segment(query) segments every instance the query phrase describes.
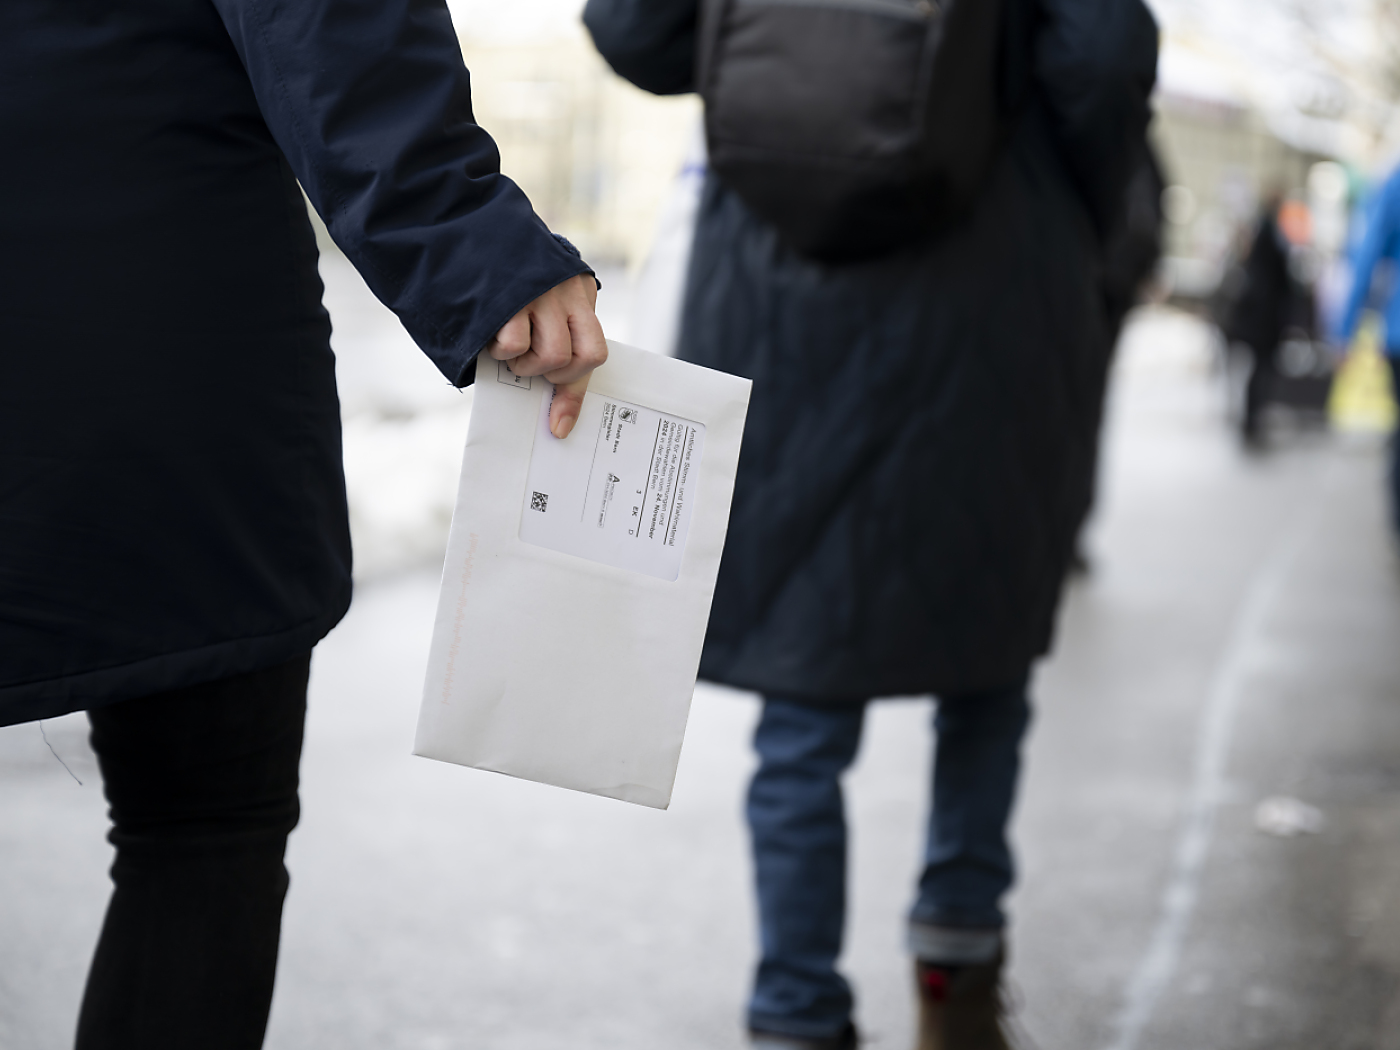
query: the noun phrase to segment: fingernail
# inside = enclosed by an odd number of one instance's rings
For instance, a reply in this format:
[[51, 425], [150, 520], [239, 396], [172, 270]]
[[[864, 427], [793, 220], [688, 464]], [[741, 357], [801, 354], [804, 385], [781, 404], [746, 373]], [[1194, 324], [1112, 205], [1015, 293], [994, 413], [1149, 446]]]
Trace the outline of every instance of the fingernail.
[[566, 438], [573, 428], [576, 421], [576, 417], [566, 415], [560, 418], [553, 431], [556, 437], [560, 439]]

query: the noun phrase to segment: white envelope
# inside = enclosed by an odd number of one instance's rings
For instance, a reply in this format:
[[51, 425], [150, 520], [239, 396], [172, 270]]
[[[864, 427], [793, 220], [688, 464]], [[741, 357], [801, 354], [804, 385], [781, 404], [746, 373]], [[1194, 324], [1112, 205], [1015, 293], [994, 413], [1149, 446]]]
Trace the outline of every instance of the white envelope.
[[669, 805], [724, 540], [751, 383], [743, 379], [611, 342], [608, 362], [594, 372], [579, 421], [563, 442], [547, 430], [551, 385], [542, 378], [518, 378], [496, 361], [481, 357], [415, 743], [414, 754], [655, 807]]

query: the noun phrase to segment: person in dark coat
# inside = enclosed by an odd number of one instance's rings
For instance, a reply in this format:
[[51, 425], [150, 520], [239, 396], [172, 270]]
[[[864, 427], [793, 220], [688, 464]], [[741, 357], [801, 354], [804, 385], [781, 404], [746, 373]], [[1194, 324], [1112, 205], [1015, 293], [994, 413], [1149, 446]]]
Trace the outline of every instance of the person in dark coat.
[[298, 815], [297, 778], [310, 649], [343, 616], [351, 597], [351, 559], [334, 366], [303, 188], [340, 246], [452, 384], [470, 384], [481, 351], [560, 384], [553, 427], [561, 437], [573, 426], [588, 374], [605, 356], [590, 268], [537, 218], [473, 115], [467, 73], [444, 1], [254, 0], [8, 0], [0, 15], [0, 525], [0, 725], [88, 710], [113, 822], [115, 887], [82, 1002], [79, 1048], [248, 1048], [260, 1046], [269, 1006], [286, 876], [282, 849]]
[[1222, 328], [1227, 341], [1247, 348], [1251, 360], [1240, 420], [1241, 436], [1247, 444], [1254, 445], [1260, 441], [1260, 417], [1270, 387], [1277, 372], [1277, 359], [1294, 291], [1294, 284], [1289, 267], [1289, 245], [1277, 221], [1283, 196], [1276, 192], [1267, 197], [1259, 215], [1249, 247], [1241, 265], [1239, 291], [1228, 307]]
[[[996, 1005], [1005, 918], [999, 903], [1014, 878], [1006, 831], [1030, 709], [1027, 692], [1032, 663], [1050, 647], [1058, 594], [1089, 497], [1111, 335], [1101, 280], [1104, 235], [1118, 213], [1146, 127], [1156, 54], [1156, 24], [1139, 0], [1030, 0], [1015, 24], [1032, 26], [1019, 73], [1031, 86], [1009, 120], [1006, 143], [969, 213], [950, 229], [901, 251], [850, 265], [823, 265], [797, 253], [711, 173], [700, 204], [681, 327], [680, 357], [750, 378], [754, 383], [727, 540], [701, 665], [703, 678], [764, 694], [755, 743], [761, 760], [747, 799], [758, 892], [761, 954], [746, 1020], [755, 1046], [831, 1050], [856, 1044], [851, 989], [836, 969], [844, 923], [846, 835], [839, 779], [856, 754], [868, 697], [935, 693], [937, 746], [927, 851], [908, 931], [920, 988], [922, 1047], [1004, 1047]], [[601, 53], [620, 75], [657, 94], [694, 90], [697, 0], [588, 0], [584, 19]]]

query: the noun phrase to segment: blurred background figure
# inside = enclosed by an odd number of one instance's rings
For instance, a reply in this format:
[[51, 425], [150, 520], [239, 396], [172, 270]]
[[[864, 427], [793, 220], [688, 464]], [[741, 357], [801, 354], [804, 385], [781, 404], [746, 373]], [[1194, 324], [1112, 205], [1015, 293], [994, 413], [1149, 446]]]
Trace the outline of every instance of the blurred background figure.
[[1259, 437], [1259, 418], [1267, 385], [1275, 373], [1275, 361], [1290, 307], [1295, 299], [1293, 283], [1288, 264], [1288, 243], [1279, 223], [1279, 212], [1283, 202], [1281, 193], [1273, 191], [1266, 198], [1241, 266], [1240, 288], [1223, 319], [1222, 330], [1228, 341], [1244, 346], [1251, 357], [1241, 416], [1241, 433], [1247, 444], [1257, 444]]
[[[1007, 832], [1030, 710], [1030, 665], [1048, 649], [1057, 599], [1091, 490], [1100, 409], [1112, 338], [1155, 252], [1154, 181], [1144, 139], [1156, 57], [1156, 27], [1144, 6], [1125, 0], [1100, 21], [1078, 0], [1008, 6], [981, 53], [968, 5], [956, 5], [941, 30], [998, 101], [981, 110], [976, 80], [959, 95], [959, 164], [975, 169], [967, 200], [926, 229], [913, 213], [896, 227], [888, 198], [806, 195], [842, 158], [804, 170], [793, 158], [805, 127], [823, 129], [801, 148], [844, 158], [883, 128], [857, 108], [858, 85], [836, 94], [831, 66], [812, 58], [812, 80], [800, 78], [807, 56], [889, 71], [883, 98], [896, 99], [904, 71], [860, 50], [906, 26], [912, 39], [925, 31], [918, 10], [882, 15], [835, 7], [791, 19], [767, 49], [760, 25], [690, 1], [590, 0], [584, 18], [604, 58], [638, 86], [661, 94], [695, 91], [698, 45], [713, 165], [699, 205], [680, 333], [680, 357], [755, 380], [729, 534], [700, 671], [703, 678], [764, 694], [747, 808], [756, 875], [761, 951], [747, 1018], [753, 1046], [840, 1050], [857, 1045], [851, 985], [837, 969], [846, 914], [846, 823], [840, 780], [857, 755], [869, 697], [935, 692], [937, 745], [924, 859], [907, 931], [920, 998], [921, 1050], [1005, 1048], [999, 987], [1006, 950], [1002, 901], [1015, 873]], [[1134, 223], [1149, 229], [1122, 249], [1120, 287], [1100, 284], [1106, 242]], [[1004, 136], [1005, 144], [980, 170], [971, 154]], [[1138, 167], [1146, 168], [1136, 212], [1125, 195]], [[747, 114], [769, 138], [741, 146]], [[802, 100], [769, 112], [764, 99]]]
[[1311, 250], [1312, 240], [1311, 217], [1306, 204], [1295, 198], [1286, 199], [1280, 190], [1272, 190], [1266, 197], [1226, 301], [1221, 322], [1222, 332], [1229, 345], [1242, 347], [1250, 357], [1240, 417], [1240, 434], [1247, 447], [1258, 447], [1261, 441], [1261, 413], [1268, 398], [1279, 395], [1277, 389], [1281, 374], [1277, 363], [1288, 339], [1311, 348], [1318, 335], [1315, 293], [1316, 265]]
[[[1351, 259], [1350, 287], [1339, 319], [1338, 333], [1344, 347], [1356, 337], [1364, 309], [1373, 302], [1381, 316], [1381, 342], [1392, 380], [1392, 390], [1400, 390], [1400, 283], [1396, 278], [1396, 268], [1400, 263], [1400, 168], [1384, 179], [1359, 214], [1359, 227], [1355, 250]], [[1392, 521], [1400, 531], [1400, 439], [1392, 435], [1389, 480]]]

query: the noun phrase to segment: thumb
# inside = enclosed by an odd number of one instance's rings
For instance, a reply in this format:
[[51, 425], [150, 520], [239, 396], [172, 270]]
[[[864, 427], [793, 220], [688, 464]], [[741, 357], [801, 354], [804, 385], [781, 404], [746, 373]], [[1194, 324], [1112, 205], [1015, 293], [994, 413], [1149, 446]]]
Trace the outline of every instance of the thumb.
[[550, 412], [550, 429], [556, 438], [563, 439], [571, 432], [579, 416], [591, 373], [587, 373], [580, 378], [569, 383], [556, 385]]

